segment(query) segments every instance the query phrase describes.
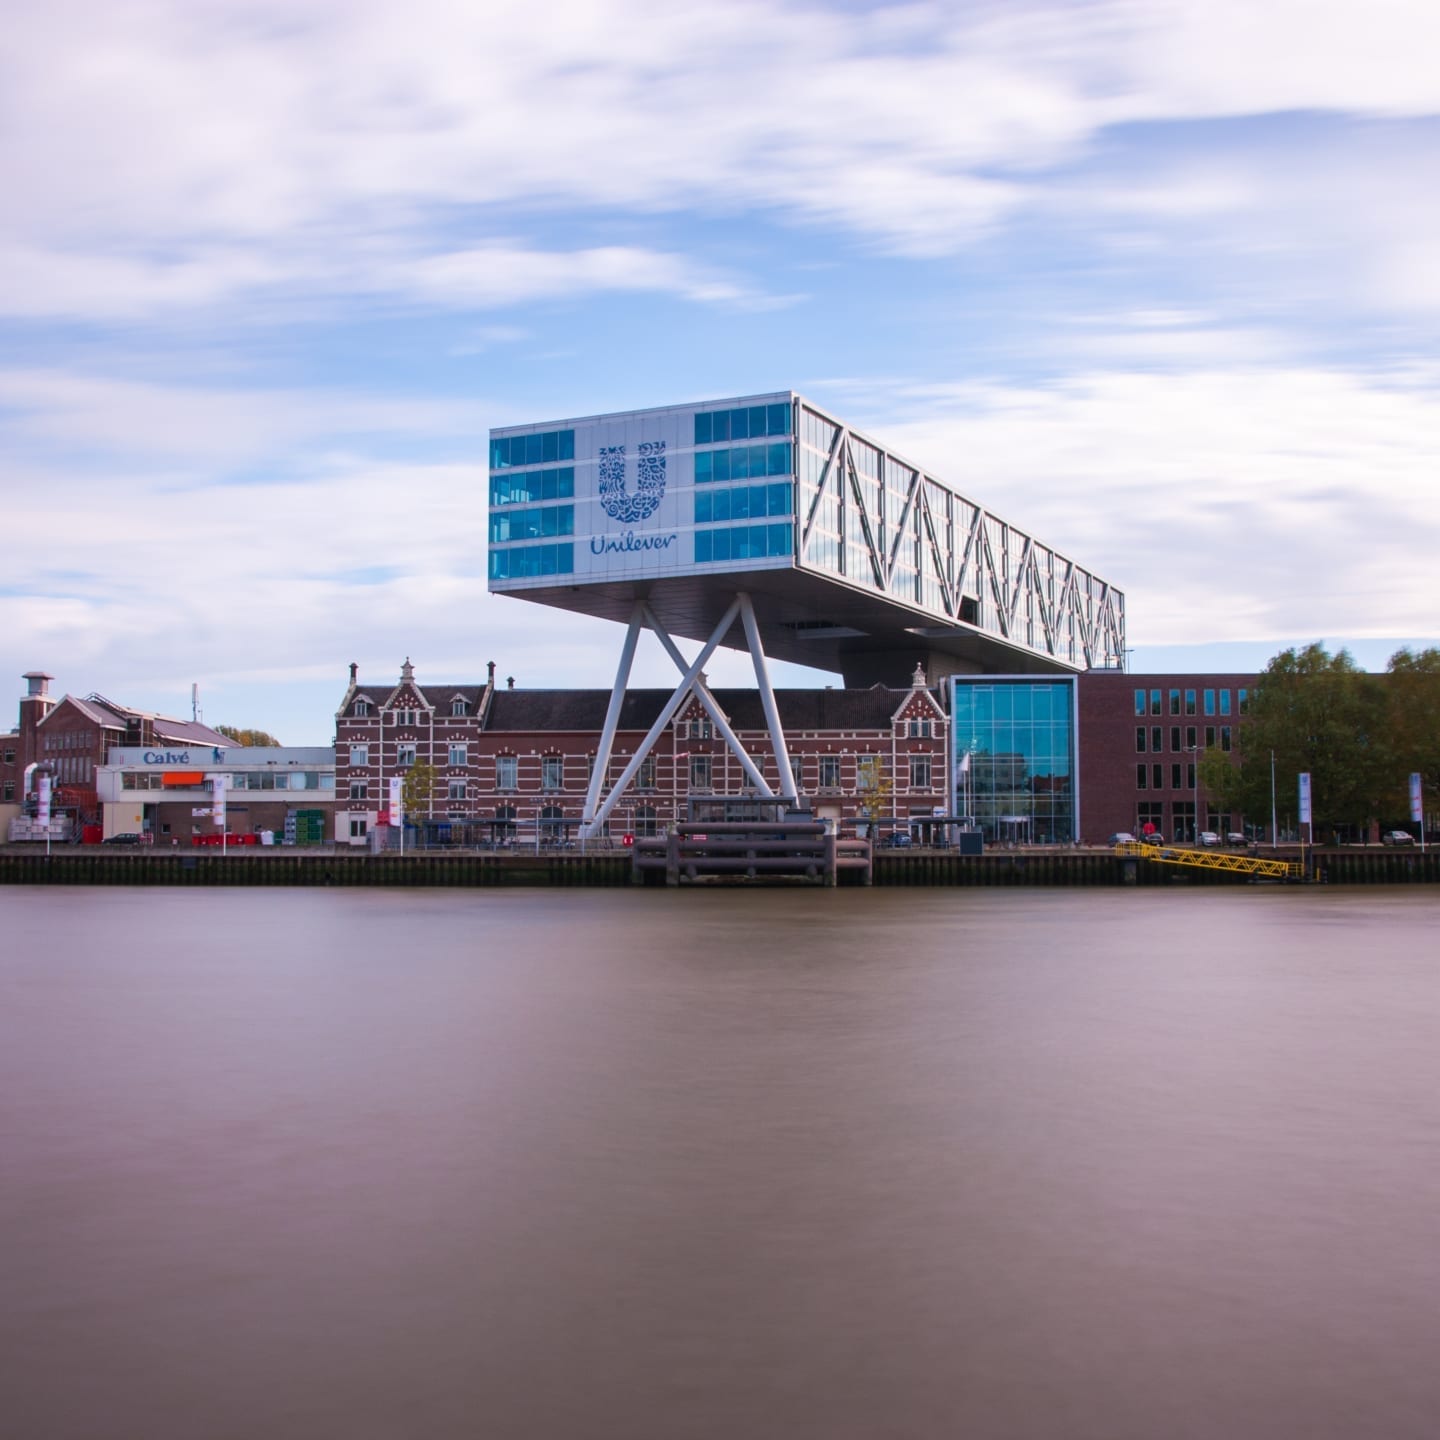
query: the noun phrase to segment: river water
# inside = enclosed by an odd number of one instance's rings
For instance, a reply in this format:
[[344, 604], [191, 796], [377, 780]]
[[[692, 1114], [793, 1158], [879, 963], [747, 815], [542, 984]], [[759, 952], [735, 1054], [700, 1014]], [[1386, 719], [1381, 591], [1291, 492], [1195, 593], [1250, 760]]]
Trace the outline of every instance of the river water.
[[211, 891], [8, 889], [0, 894], [0, 1431], [19, 1440], [373, 1439], [870, 1440], [874, 1437], [1168, 1437], [1435, 1437], [1440, 1428], [1440, 895], [1415, 890], [1303, 890]]

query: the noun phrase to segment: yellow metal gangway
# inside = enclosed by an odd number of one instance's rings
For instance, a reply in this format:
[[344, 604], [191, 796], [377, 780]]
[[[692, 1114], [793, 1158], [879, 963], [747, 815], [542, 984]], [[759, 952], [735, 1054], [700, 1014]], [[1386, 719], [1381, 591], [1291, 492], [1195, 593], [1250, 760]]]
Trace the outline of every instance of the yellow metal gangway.
[[1242, 874], [1255, 878], [1298, 880], [1303, 879], [1304, 867], [1299, 862], [1212, 850], [1177, 846], [1164, 846], [1138, 841], [1116, 844], [1116, 853], [1160, 863], [1214, 871], [1224, 871]]

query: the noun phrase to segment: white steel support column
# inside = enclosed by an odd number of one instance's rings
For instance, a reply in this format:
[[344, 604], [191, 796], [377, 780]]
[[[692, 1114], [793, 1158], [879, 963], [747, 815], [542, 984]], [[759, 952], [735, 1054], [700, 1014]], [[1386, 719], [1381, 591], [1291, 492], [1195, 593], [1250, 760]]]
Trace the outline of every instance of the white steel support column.
[[582, 835], [588, 839], [610, 760], [611, 752], [641, 630], [647, 622], [647, 608], [642, 601], [633, 607], [610, 699], [582, 816]]
[[771, 741], [777, 764], [782, 797], [793, 802], [797, 801], [796, 786], [776, 702], [769, 678], [763, 646], [750, 597], [742, 592], [737, 597], [764, 710], [769, 728]]
[[[774, 792], [737, 737], [702, 679], [697, 677], [693, 690], [721, 737], [740, 763], [748, 779], [765, 797], [772, 797]], [[646, 604], [644, 608], [647, 623], [657, 636], [679, 671], [683, 672], [687, 666], [684, 657]]]
[[608, 818], [618, 800], [632, 781], [642, 762], [689, 693], [694, 683], [735, 619], [741, 608], [741, 597], [737, 596], [727, 609], [700, 653], [685, 672], [683, 678], [655, 721], [616, 783], [591, 820], [582, 824], [581, 839], [593, 838]]

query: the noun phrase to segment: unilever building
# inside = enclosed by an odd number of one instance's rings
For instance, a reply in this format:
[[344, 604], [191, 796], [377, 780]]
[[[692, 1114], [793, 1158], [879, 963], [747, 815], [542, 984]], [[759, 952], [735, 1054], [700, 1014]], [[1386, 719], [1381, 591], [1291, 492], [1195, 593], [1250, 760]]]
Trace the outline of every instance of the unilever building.
[[[1074, 788], [1073, 685], [1063, 683], [1067, 706], [1052, 694], [1061, 677], [1092, 668], [1121, 668], [1125, 651], [1124, 595], [1112, 585], [932, 474], [790, 391], [498, 429], [490, 432], [489, 589], [617, 622], [627, 626], [586, 810], [586, 825], [598, 828], [676, 709], [692, 694], [705, 706], [760, 796], [775, 793], [709, 698], [702, 670], [719, 645], [749, 651], [768, 719], [782, 799], [794, 800], [791, 770], [767, 672], [767, 656], [837, 672], [849, 687], [894, 682], [920, 664], [932, 682], [948, 675], [967, 721], [953, 727], [955, 808], [981, 798], [967, 783], [989, 775], [995, 807], [1010, 804], [1006, 775], [1054, 791]], [[671, 703], [608, 796], [602, 793], [613, 735], [641, 630], [655, 632], [681, 676]], [[1027, 704], [1013, 686], [1046, 690], [1046, 712], [1067, 710], [1063, 737], [1047, 717], [1044, 755], [1019, 756], [1014, 745], [1038, 734], [1033, 719], [1017, 724], [1014, 706]], [[688, 662], [673, 642], [676, 636], [703, 643], [698, 657]], [[967, 704], [969, 683], [978, 683], [991, 700]], [[1079, 822], [1051, 800], [1053, 824]], [[986, 733], [987, 715], [1005, 734]]]

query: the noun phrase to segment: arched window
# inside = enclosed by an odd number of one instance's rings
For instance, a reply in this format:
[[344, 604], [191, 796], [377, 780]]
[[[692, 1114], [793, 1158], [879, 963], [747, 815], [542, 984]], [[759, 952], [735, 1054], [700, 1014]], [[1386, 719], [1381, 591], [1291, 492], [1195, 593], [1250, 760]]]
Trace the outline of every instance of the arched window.
[[540, 812], [541, 843], [552, 844], [558, 843], [565, 838], [564, 815], [562, 807], [555, 805], [545, 805]]
[[514, 805], [502, 804], [496, 807], [494, 820], [492, 824], [493, 839], [497, 842], [512, 842], [516, 833], [515, 817], [516, 813]]

